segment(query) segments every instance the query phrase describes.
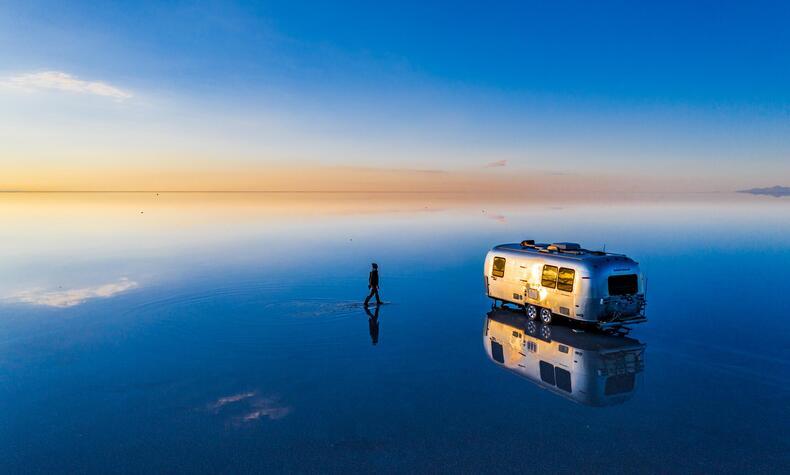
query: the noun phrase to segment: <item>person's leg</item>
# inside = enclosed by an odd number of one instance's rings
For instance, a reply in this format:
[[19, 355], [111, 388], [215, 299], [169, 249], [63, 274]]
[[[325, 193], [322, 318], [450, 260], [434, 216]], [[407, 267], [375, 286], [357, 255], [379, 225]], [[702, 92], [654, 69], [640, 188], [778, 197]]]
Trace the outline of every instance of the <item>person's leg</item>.
[[375, 289], [375, 294], [377, 305], [381, 305], [381, 300], [379, 296], [378, 288]]
[[366, 306], [368, 305], [371, 298], [374, 294], [375, 289], [371, 289], [370, 293], [369, 293], [364, 302], [365, 307]]

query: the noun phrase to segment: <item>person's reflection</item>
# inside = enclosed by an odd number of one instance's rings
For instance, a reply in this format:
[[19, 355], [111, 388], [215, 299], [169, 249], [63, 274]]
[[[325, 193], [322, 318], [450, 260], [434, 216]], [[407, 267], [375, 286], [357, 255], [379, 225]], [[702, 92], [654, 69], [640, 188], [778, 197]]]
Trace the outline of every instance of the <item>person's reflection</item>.
[[369, 331], [373, 346], [378, 343], [379, 335], [379, 320], [378, 322], [380, 306], [375, 307], [374, 313], [371, 313], [370, 309], [366, 306], [364, 308], [369, 318]]

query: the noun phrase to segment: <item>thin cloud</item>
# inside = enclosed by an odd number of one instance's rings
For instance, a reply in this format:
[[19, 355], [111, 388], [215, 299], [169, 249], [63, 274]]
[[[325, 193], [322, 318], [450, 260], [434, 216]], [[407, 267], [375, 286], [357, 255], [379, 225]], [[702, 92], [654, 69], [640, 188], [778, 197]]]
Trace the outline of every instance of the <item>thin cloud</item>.
[[89, 94], [112, 98], [118, 101], [126, 100], [134, 97], [131, 93], [109, 84], [101, 81], [87, 81], [64, 72], [56, 71], [43, 71], [12, 76], [5, 79], [0, 83], [5, 86], [30, 92], [44, 90], [54, 90], [82, 94]]
[[430, 175], [439, 174], [448, 174], [448, 170], [438, 169], [424, 169], [402, 168], [380, 168], [372, 167], [350, 166], [335, 166], [333, 167], [327, 167], [334, 170], [349, 171], [366, 173], [380, 173], [382, 172], [398, 174], [426, 174]]
[[551, 176], [571, 176], [576, 174], [571, 172], [555, 171], [551, 171], [546, 173]]
[[507, 166], [507, 159], [502, 159], [504, 160], [500, 160], [488, 163], [482, 168], [494, 168], [503, 167]]
[[60, 290], [47, 290], [37, 289], [20, 292], [4, 299], [10, 302], [61, 308], [67, 308], [79, 305], [89, 300], [99, 298], [108, 298], [139, 286], [137, 283], [126, 278], [123, 278], [117, 282], [105, 284], [97, 286], [74, 289]]

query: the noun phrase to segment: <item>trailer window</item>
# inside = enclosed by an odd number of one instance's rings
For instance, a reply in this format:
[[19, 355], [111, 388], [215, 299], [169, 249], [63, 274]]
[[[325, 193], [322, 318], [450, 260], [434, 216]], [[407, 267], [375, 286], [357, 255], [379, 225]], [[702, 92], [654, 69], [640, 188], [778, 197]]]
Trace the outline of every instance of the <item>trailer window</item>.
[[554, 366], [549, 363], [544, 361], [540, 361], [539, 365], [541, 380], [546, 383], [553, 385], [555, 385], [555, 379]]
[[629, 274], [627, 275], [620, 275], [610, 276], [608, 279], [608, 289], [609, 295], [623, 295], [636, 294], [638, 291], [638, 280], [636, 274]]
[[558, 267], [549, 265], [544, 265], [542, 276], [541, 284], [543, 287], [554, 288], [556, 287], [556, 284], [558, 272]]
[[492, 340], [491, 343], [492, 356], [495, 361], [499, 363], [504, 364], [504, 357], [503, 346], [497, 342]]
[[575, 270], [567, 268], [560, 268], [559, 270], [557, 284], [557, 289], [568, 292], [573, 292], [573, 287], [575, 275]]
[[606, 396], [627, 393], [633, 391], [635, 383], [635, 375], [633, 373], [629, 374], [619, 375], [608, 377], [606, 381], [604, 392]]
[[495, 257], [493, 261], [493, 265], [492, 274], [495, 277], [504, 277], [505, 269], [506, 259], [501, 257]]
[[528, 341], [526, 346], [528, 351], [535, 353], [537, 352], [537, 345], [536, 343], [532, 341]]
[[566, 392], [570, 393], [572, 392], [571, 379], [571, 374], [566, 370], [555, 366], [555, 372], [556, 386], [560, 389]]

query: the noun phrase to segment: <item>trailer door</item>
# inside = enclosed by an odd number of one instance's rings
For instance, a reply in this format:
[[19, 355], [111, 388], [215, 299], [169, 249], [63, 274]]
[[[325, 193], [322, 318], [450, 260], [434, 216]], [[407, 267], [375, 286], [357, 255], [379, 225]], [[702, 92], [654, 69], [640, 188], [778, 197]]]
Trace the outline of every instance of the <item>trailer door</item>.
[[574, 269], [567, 267], [560, 267], [557, 274], [557, 286], [556, 284], [558, 309], [559, 314], [571, 318], [575, 317], [575, 299], [574, 292], [576, 273]]
[[506, 273], [507, 261], [506, 257], [494, 256], [492, 262], [489, 272], [489, 279], [488, 283], [489, 287], [489, 296], [501, 300], [509, 300], [506, 293], [507, 289]]

